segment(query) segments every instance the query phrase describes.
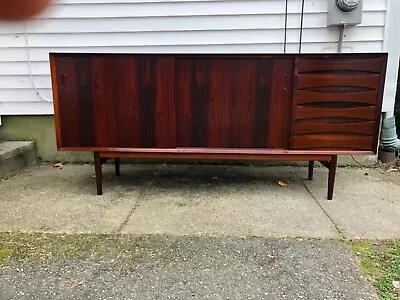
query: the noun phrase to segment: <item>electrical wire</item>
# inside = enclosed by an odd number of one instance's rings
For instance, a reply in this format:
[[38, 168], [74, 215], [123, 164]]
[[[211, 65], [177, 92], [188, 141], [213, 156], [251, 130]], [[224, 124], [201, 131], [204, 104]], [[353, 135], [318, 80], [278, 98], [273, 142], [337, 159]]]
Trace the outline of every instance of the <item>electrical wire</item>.
[[350, 155], [354, 162], [360, 166], [364, 168], [370, 168], [373, 166], [367, 166], [362, 164], [355, 159], [353, 155]]
[[302, 47], [302, 41], [303, 29], [304, 13], [305, 0], [302, 0], [301, 18], [300, 26], [300, 30], [299, 45], [299, 53], [301, 53]]
[[287, 43], [287, 35], [288, 19], [288, 0], [285, 0], [285, 22], [284, 39], [284, 53], [286, 53]]
[[48, 102], [52, 102], [52, 100], [47, 98], [40, 94], [39, 90], [36, 85], [34, 79], [33, 75], [31, 62], [29, 50], [28, 36], [26, 22], [24, 22], [24, 30], [25, 46], [27, 58], [28, 65], [28, 69], [32, 85], [38, 97], [42, 99], [43, 101]]

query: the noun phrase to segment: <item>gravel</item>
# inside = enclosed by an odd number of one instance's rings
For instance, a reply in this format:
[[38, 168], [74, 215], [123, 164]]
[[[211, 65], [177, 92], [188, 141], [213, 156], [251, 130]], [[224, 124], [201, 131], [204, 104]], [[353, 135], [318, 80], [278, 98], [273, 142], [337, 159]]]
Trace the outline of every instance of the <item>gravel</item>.
[[100, 256], [85, 254], [70, 259], [45, 262], [31, 261], [20, 264], [14, 264], [0, 269], [0, 300], [23, 299], [255, 299], [377, 299], [374, 290], [360, 275], [350, 253], [340, 242], [323, 240], [281, 239], [212, 237], [174, 236], [155, 235], [149, 237], [145, 246], [141, 247], [136, 245], [125, 249], [110, 249], [110, 253]]

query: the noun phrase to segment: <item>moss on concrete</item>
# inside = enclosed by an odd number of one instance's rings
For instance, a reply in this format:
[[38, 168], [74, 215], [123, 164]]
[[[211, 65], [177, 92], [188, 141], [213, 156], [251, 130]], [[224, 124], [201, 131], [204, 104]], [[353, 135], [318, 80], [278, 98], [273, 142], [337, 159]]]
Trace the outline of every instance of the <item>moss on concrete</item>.
[[[45, 233], [12, 233], [0, 233], [0, 269], [12, 266], [25, 265], [31, 263], [41, 263], [50, 264], [58, 261], [78, 259], [83, 257], [94, 259], [105, 257], [117, 258], [121, 261], [128, 263], [127, 266], [132, 266], [136, 260], [150, 257], [154, 260], [153, 263], [161, 266], [166, 265], [179, 256], [178, 251], [173, 251], [176, 244], [173, 239], [169, 248], [172, 251], [159, 251], [161, 245], [165, 245], [166, 241], [166, 236], [160, 235], [142, 235], [142, 236], [118, 234], [113, 235], [101, 234], [67, 234]], [[130, 267], [128, 271], [134, 271], [134, 267]]]
[[8, 256], [12, 254], [12, 251], [8, 249], [3, 249], [5, 250], [0, 250], [0, 261], [4, 259]]

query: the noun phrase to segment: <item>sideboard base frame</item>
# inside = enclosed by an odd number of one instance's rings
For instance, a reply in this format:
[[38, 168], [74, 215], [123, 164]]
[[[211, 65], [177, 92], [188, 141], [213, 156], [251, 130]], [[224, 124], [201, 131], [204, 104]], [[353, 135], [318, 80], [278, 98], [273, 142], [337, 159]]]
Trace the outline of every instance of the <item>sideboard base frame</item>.
[[213, 160], [241, 160], [276, 161], [309, 161], [308, 174], [308, 179], [313, 180], [314, 161], [318, 161], [329, 170], [327, 199], [332, 201], [337, 165], [337, 155], [333, 154], [294, 154], [284, 151], [280, 154], [275, 151], [271, 151], [271, 154], [265, 151], [248, 153], [244, 152], [239, 153], [235, 151], [230, 152], [223, 150], [218, 154], [218, 150], [202, 153], [195, 151], [186, 151], [182, 150], [181, 152], [124, 152], [114, 151], [94, 152], [94, 157], [96, 180], [97, 195], [102, 195], [103, 191], [102, 186], [102, 165], [109, 159], [114, 159], [115, 169], [116, 176], [120, 176], [120, 158], [147, 159], [145, 158], [158, 159], [190, 159]]

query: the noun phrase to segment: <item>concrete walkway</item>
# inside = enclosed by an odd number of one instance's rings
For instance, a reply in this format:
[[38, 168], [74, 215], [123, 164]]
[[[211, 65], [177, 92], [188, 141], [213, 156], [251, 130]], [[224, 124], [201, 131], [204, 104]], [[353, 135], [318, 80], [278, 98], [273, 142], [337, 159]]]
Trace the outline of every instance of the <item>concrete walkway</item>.
[[[42, 163], [0, 183], [0, 232], [105, 233], [123, 235], [107, 235], [99, 240], [105, 240], [109, 237], [119, 239], [125, 246], [119, 249], [114, 242], [104, 247], [115, 254], [96, 258], [85, 256], [72, 260], [11, 266], [0, 271], [0, 299], [273, 299], [377, 299], [376, 293], [359, 273], [349, 251], [336, 240], [357, 238], [376, 239], [400, 238], [400, 174], [373, 169], [338, 168], [334, 201], [326, 201], [327, 169], [318, 167], [313, 181], [306, 180], [307, 169], [298, 167], [207, 166], [203, 165], [121, 165], [121, 177], [115, 178], [112, 165], [104, 165], [104, 196], [95, 195], [94, 169], [92, 165], [66, 165], [61, 169]], [[296, 239], [274, 239], [277, 237], [290, 237]], [[279, 186], [278, 181], [286, 183], [285, 187]], [[81, 282], [75, 288], [74, 282]]]
[[[0, 204], [0, 231], [87, 233], [114, 233], [190, 235], [281, 237], [334, 238], [354, 238], [383, 239], [400, 237], [400, 173], [381, 172], [377, 169], [366, 170], [354, 168], [338, 168], [334, 200], [326, 200], [327, 169], [318, 167], [313, 181], [306, 180], [307, 169], [298, 167], [207, 166], [203, 165], [121, 165], [121, 177], [115, 178], [112, 165], [104, 165], [104, 196], [95, 196], [94, 169], [92, 165], [66, 165], [61, 169], [42, 164], [1, 182]], [[287, 183], [286, 187], [278, 186], [278, 180]]]

